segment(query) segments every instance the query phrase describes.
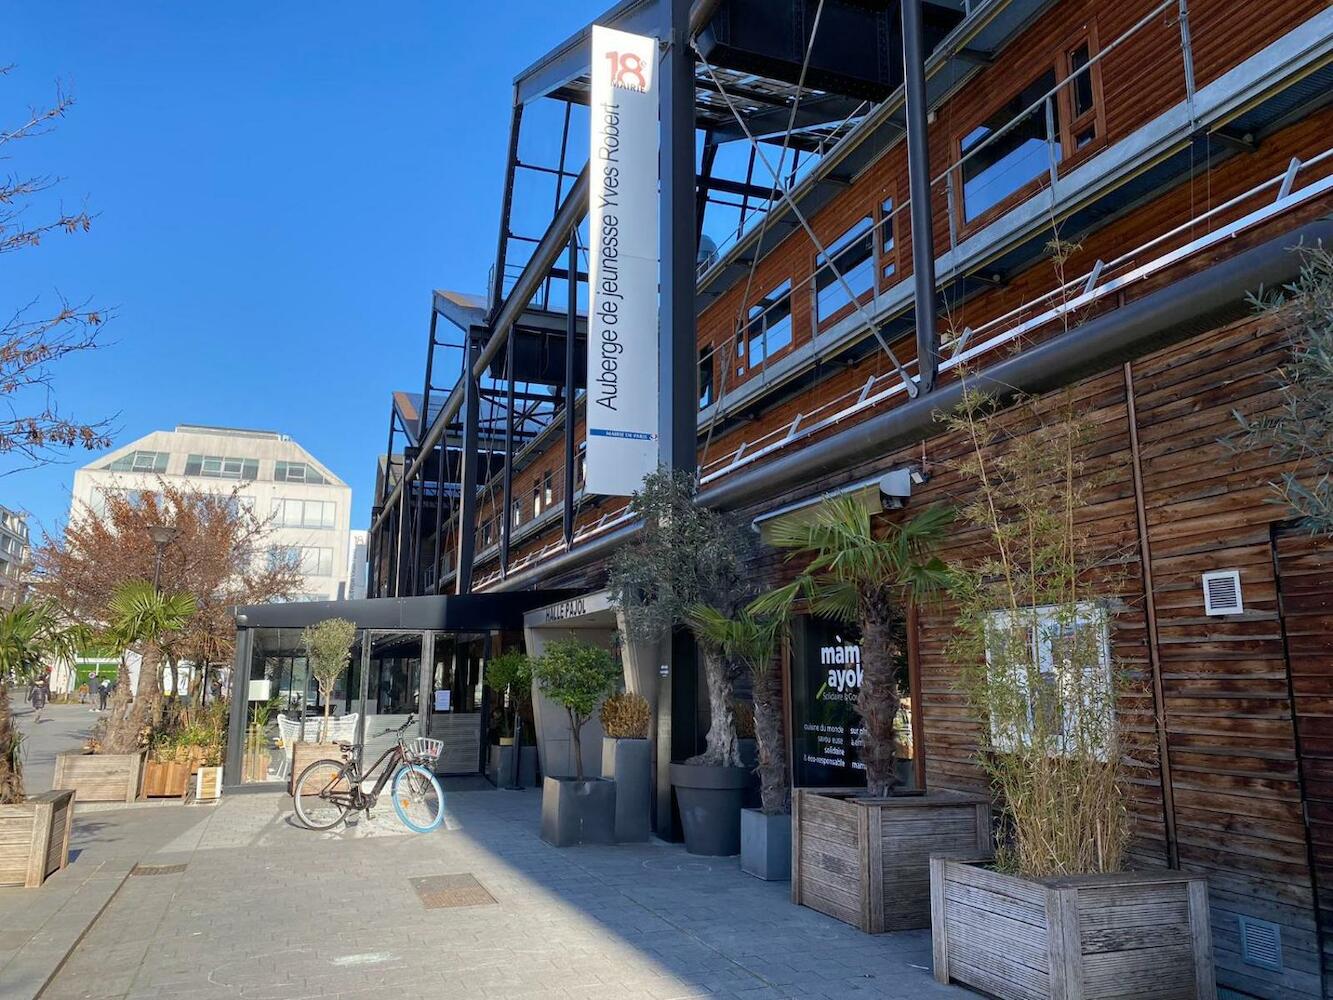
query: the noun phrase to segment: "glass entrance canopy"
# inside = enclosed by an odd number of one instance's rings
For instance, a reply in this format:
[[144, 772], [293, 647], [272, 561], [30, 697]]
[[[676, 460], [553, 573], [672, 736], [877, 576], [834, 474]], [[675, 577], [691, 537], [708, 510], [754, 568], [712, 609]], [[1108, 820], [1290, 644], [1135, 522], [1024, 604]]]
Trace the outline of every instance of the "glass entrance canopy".
[[[512, 593], [253, 605], [234, 608], [237, 631], [224, 784], [286, 783], [300, 762], [296, 744], [344, 741], [363, 744], [362, 758], [366, 767], [373, 763], [394, 738], [389, 732], [415, 714], [418, 724], [409, 734], [436, 737], [445, 744], [435, 768], [442, 775], [477, 774], [483, 767], [483, 736], [491, 697], [485, 683], [485, 666], [491, 655], [510, 645], [521, 645], [522, 613], [568, 596], [564, 591], [528, 591]], [[307, 626], [332, 618], [346, 619], [358, 626], [349, 664], [326, 700], [310, 670], [302, 633]]]

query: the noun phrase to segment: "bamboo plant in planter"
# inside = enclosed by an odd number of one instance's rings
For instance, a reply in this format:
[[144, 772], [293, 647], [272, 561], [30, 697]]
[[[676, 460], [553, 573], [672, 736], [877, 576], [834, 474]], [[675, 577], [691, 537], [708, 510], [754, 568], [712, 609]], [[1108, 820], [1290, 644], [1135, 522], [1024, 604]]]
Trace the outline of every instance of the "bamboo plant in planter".
[[950, 424], [972, 447], [958, 470], [974, 491], [962, 517], [979, 534], [978, 556], [955, 568], [953, 590], [958, 612], [949, 654], [962, 670], [963, 687], [979, 724], [979, 759], [1003, 811], [1004, 835], [994, 858], [933, 856], [930, 865], [935, 978], [958, 981], [1001, 998], [1075, 998], [1137, 994], [1186, 999], [1215, 997], [1206, 879], [1176, 871], [1124, 872], [1129, 830], [1125, 757], [1145, 753], [1119, 723], [1119, 699], [1136, 693], [1111, 656], [1119, 560], [1081, 524], [1082, 513], [1107, 477], [1091, 472], [1085, 457], [1094, 435], [1092, 424], [1075, 416], [1068, 395], [1060, 406], [1023, 404], [1021, 436], [1004, 433], [1010, 419], [988, 398], [968, 390]]
[[628, 692], [612, 695], [603, 702], [599, 714], [604, 733], [602, 755], [602, 777], [616, 782], [615, 831], [616, 841], [647, 841], [650, 833], [651, 787], [650, 707], [644, 696]]
[[[669, 640], [674, 629], [688, 625], [688, 609], [702, 604], [729, 616], [742, 608], [753, 594], [751, 564], [759, 549], [756, 537], [743, 520], [696, 505], [694, 478], [662, 469], [648, 476], [629, 504], [633, 513], [642, 519], [643, 529], [635, 542], [620, 549], [613, 558], [607, 583], [631, 641], [653, 642]], [[690, 853], [720, 856], [734, 855], [740, 852], [740, 811], [750, 776], [741, 759], [732, 707], [734, 682], [743, 669], [715, 643], [695, 633], [711, 712], [704, 753], [670, 765], [670, 779], [679, 803], [686, 847]]]
[[22, 772], [22, 740], [10, 711], [8, 686], [11, 679], [30, 683], [40, 675], [48, 658], [71, 659], [85, 638], [85, 630], [70, 626], [53, 606], [46, 604], [22, 604], [0, 616], [0, 885], [40, 886], [45, 879], [67, 865], [69, 838], [74, 816], [75, 791], [63, 790], [25, 797]]
[[896, 671], [899, 628], [911, 602], [937, 590], [947, 581], [947, 569], [934, 552], [953, 516], [950, 510], [933, 506], [904, 523], [877, 527], [864, 507], [849, 497], [826, 498], [809, 522], [780, 523], [770, 528], [773, 544], [808, 562], [794, 582], [757, 600], [756, 612], [785, 614], [803, 597], [815, 614], [858, 625], [862, 635], [861, 674], [856, 706], [863, 725], [862, 761], [866, 772], [866, 789], [798, 790], [793, 801], [792, 900], [874, 933], [929, 925], [929, 855], [932, 850], [967, 849], [970, 854], [990, 843], [990, 811], [985, 797], [940, 790], [923, 793], [900, 793], [897, 763], [898, 718], [903, 699]]
[[620, 667], [608, 651], [574, 640], [560, 640], [550, 644], [542, 655], [533, 661], [533, 674], [540, 689], [567, 711], [575, 772], [574, 778], [544, 776], [542, 804], [541, 837], [558, 848], [580, 843], [612, 843], [615, 839], [615, 815], [616, 783], [600, 778], [584, 778], [580, 732], [604, 697], [613, 690], [621, 675]]

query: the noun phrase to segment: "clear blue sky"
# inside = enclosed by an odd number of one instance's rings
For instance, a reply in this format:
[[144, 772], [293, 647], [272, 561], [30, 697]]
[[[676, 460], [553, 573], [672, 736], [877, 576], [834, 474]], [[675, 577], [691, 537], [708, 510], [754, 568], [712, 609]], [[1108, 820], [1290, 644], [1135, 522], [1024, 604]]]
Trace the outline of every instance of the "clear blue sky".
[[[610, 0], [509, 0], [481, 4], [459, 0], [180, 3], [176, 0], [10, 4], [0, 42], [0, 63], [16, 67], [0, 84], [0, 128], [19, 122], [27, 107], [50, 99], [59, 78], [78, 102], [54, 134], [19, 144], [3, 172], [59, 174], [59, 198], [69, 207], [85, 198], [98, 216], [88, 236], [51, 236], [40, 248], [6, 256], [0, 272], [0, 307], [7, 311], [38, 294], [94, 299], [117, 313], [106, 348], [58, 368], [56, 390], [62, 410], [84, 419], [115, 414], [117, 443], [184, 421], [281, 430], [306, 446], [354, 488], [353, 526], [366, 526], [376, 455], [384, 448], [390, 390], [420, 390], [431, 288], [482, 290], [495, 247], [513, 76], [612, 4]], [[38, 528], [56, 529], [67, 514], [73, 469], [89, 458], [81, 452], [69, 463], [0, 477], [0, 503], [30, 511]]]

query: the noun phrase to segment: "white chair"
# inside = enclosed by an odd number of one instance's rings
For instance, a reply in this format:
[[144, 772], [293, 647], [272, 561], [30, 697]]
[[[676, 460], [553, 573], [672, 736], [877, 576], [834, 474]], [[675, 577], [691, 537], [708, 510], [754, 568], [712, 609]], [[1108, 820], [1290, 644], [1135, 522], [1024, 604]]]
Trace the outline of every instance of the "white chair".
[[[279, 714], [277, 718], [280, 739], [282, 743], [283, 757], [279, 777], [284, 779], [290, 775], [292, 764], [295, 744], [301, 737], [301, 719]], [[355, 740], [359, 713], [350, 713], [345, 715], [329, 719], [326, 729], [324, 742], [333, 742], [342, 741], [351, 742]], [[314, 742], [324, 724], [324, 720], [322, 716], [305, 718], [305, 733], [307, 742]]]

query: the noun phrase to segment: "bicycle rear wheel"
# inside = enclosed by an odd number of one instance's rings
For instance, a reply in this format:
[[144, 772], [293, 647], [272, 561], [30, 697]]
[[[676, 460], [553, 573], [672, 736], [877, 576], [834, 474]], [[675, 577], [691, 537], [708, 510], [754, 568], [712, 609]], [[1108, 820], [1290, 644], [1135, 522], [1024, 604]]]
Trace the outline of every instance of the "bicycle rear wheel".
[[430, 832], [440, 825], [444, 817], [442, 789], [435, 775], [427, 768], [418, 764], [401, 766], [394, 776], [392, 784], [393, 805], [400, 819], [408, 828], [420, 833]]
[[343, 797], [350, 793], [350, 785], [344, 776], [345, 762], [331, 759], [322, 759], [313, 762], [302, 771], [294, 786], [294, 806], [296, 815], [301, 824], [312, 830], [326, 830], [335, 826], [343, 820], [350, 807]]

